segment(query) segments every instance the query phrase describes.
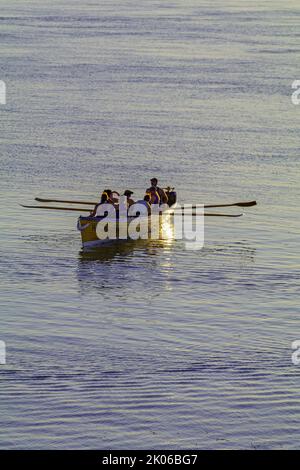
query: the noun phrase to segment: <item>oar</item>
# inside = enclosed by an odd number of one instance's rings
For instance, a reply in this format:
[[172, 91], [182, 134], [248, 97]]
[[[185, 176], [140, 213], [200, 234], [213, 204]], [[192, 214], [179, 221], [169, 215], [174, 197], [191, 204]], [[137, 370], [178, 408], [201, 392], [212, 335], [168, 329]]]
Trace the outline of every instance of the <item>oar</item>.
[[19, 205], [25, 208], [29, 208], [46, 209], [55, 210], [74, 211], [87, 212], [91, 212], [92, 209], [88, 209], [69, 207], [65, 207], [47, 206], [29, 205], [25, 205], [21, 204]]
[[[55, 199], [48, 199], [40, 198], [36, 197], [35, 200], [39, 202], [54, 202], [61, 203], [74, 204], [95, 205], [97, 204], [97, 202], [85, 201], [65, 200]], [[258, 203], [255, 201], [249, 201], [247, 202], [241, 202], [226, 204], [224, 204], [204, 205], [204, 208], [227, 207], [235, 206], [244, 207], [250, 207], [255, 205]], [[189, 204], [186, 208], [196, 206], [196, 204], [192, 205], [193, 204]], [[181, 207], [176, 210], [181, 210]]]
[[[244, 215], [242, 214], [232, 214], [214, 213], [204, 213], [204, 214], [192, 212], [190, 213], [182, 213], [183, 216], [194, 216], [192, 217], [201, 216], [209, 216], [226, 217], [240, 217]], [[171, 211], [171, 215], [177, 216], [180, 214], [173, 213]], [[169, 212], [168, 213], [169, 215]]]
[[213, 213], [206, 213], [202, 214], [196, 213], [190, 213], [192, 214], [187, 214], [185, 215], [199, 216], [203, 216], [201, 215], [208, 216], [225, 217], [240, 217], [244, 215], [242, 214], [231, 214]]
[[[247, 202], [241, 202], [226, 204], [222, 204], [206, 205], [202, 206], [205, 208], [209, 208], [226, 207], [238, 206], [239, 207], [250, 207], [258, 204], [257, 203], [256, 201], [249, 201]], [[187, 209], [191, 208], [196, 207], [197, 204], [188, 204], [184, 206], [186, 207], [180, 207], [176, 208], [175, 206], [174, 210], [178, 210]]]
[[69, 200], [52, 199], [48, 199], [40, 198], [36, 197], [35, 200], [39, 202], [51, 202], [73, 204], [82, 204], [91, 205], [95, 205], [98, 203], [96, 202], [81, 201]]
[[[86, 212], [91, 212], [91, 210], [90, 209], [86, 209], [70, 207], [66, 207], [46, 206], [30, 205], [26, 205], [20, 204], [21, 207], [28, 208], [44, 209], [53, 210], [73, 211]], [[205, 213], [204, 216], [208, 216], [227, 217], [239, 217], [243, 215], [244, 214], [231, 214], [211, 213]], [[196, 216], [200, 216], [204, 214], [194, 213], [190, 213], [192, 214], [187, 214], [189, 215]]]

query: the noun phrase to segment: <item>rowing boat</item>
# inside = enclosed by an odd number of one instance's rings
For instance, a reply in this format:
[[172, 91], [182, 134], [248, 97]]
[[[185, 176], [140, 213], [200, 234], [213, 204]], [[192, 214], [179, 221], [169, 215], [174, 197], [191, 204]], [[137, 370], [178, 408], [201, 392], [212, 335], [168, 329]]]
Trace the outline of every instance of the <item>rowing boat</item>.
[[[240, 217], [244, 214], [213, 213], [208, 213], [204, 211], [206, 208], [225, 207], [249, 207], [257, 205], [256, 201], [237, 202], [233, 203], [212, 204], [208, 205], [190, 204], [178, 205], [176, 201], [176, 193], [173, 188], [167, 188], [166, 193], [168, 197], [168, 205], [152, 207], [149, 215], [144, 205], [137, 208], [137, 203], [130, 207], [138, 211], [140, 207], [142, 212], [127, 213], [126, 204], [118, 206], [109, 205], [109, 210], [101, 207], [103, 211], [102, 215], [92, 216], [92, 208], [55, 206], [48, 205], [50, 202], [84, 205], [95, 205], [94, 202], [86, 201], [56, 199], [34, 198], [39, 202], [45, 202], [47, 205], [31, 205], [19, 204], [23, 207], [28, 208], [67, 211], [88, 212], [88, 216], [81, 215], [77, 221], [77, 229], [80, 231], [83, 247], [86, 248], [111, 244], [132, 240], [144, 239], [149, 240], [168, 239], [177, 238], [178, 234], [177, 228], [183, 229], [179, 219], [197, 219], [201, 216], [210, 217]], [[111, 207], [118, 207], [113, 214], [107, 212], [111, 212]], [[112, 236], [109, 228], [113, 227], [114, 236]], [[134, 230], [134, 237], [131, 230], [132, 225]], [[184, 228], [186, 220], [184, 220]]]
[[[130, 235], [130, 226], [136, 222], [138, 222], [135, 233], [137, 239], [144, 238], [149, 239], [153, 238], [153, 218], [146, 209], [146, 215], [142, 216], [137, 211], [137, 215], [128, 215], [125, 208], [125, 213], [118, 210], [111, 214], [102, 217], [88, 216], [79, 216], [77, 223], [77, 228], [80, 232], [82, 241], [82, 247], [87, 248], [111, 244], [122, 241], [126, 241], [136, 239]], [[159, 212], [158, 217], [155, 238], [164, 238], [163, 228], [165, 224], [169, 224], [171, 215], [176, 207], [176, 203], [177, 195], [173, 188], [168, 188], [168, 204], [165, 204], [163, 209]], [[141, 234], [144, 230], [144, 236]], [[101, 225], [101, 230], [98, 229]]]

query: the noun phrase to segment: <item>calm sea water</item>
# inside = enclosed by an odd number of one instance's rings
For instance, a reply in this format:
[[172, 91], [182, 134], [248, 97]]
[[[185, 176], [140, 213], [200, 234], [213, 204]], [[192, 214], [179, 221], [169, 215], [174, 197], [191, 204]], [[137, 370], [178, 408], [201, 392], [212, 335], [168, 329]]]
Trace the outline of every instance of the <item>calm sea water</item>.
[[[81, 2], [77, 0], [1, 0], [0, 35], [0, 79], [7, 83], [7, 106], [0, 106], [1, 198], [0, 270], [1, 292], [0, 339], [6, 342], [8, 364], [0, 366], [1, 421], [0, 447], [13, 449], [120, 448], [219, 448], [298, 448], [300, 436], [300, 368], [291, 363], [291, 342], [300, 338], [299, 280], [300, 268], [299, 239], [299, 133], [300, 107], [291, 105], [292, 81], [300, 78], [299, 62], [300, 2], [285, 0], [222, 1], [188, 0], [159, 1], [115, 0]], [[31, 203], [35, 196], [88, 199], [97, 197], [104, 186], [120, 190], [131, 187], [139, 197], [153, 175], [158, 175], [161, 184], [176, 186], [180, 202], [210, 203], [257, 199], [259, 206], [245, 210], [242, 219], [206, 219], [204, 248], [201, 252], [186, 251], [180, 241], [127, 245], [90, 254], [82, 253], [75, 214], [21, 209], [18, 203]]]

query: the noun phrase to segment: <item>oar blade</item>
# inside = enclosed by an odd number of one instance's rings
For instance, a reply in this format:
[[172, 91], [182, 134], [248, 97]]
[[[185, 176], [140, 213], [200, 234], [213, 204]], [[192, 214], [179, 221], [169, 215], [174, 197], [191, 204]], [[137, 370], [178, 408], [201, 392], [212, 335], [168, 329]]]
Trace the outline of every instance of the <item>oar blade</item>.
[[257, 205], [257, 202], [255, 201], [250, 201], [248, 202], [241, 202], [236, 204], [236, 206], [243, 207], [249, 207]]

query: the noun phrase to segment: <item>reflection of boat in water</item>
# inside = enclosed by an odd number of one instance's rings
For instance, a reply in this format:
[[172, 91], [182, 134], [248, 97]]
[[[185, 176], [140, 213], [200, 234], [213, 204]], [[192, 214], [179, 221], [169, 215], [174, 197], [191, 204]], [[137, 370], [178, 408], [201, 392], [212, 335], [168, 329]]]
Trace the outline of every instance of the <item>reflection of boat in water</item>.
[[105, 244], [105, 250], [103, 250], [103, 244], [93, 246], [88, 249], [83, 248], [79, 253], [79, 258], [81, 263], [97, 261], [102, 262], [111, 261], [115, 260], [121, 262], [129, 256], [132, 255], [152, 255], [160, 252], [161, 249], [171, 248], [173, 239], [172, 238], [168, 240], [144, 240], [140, 239], [136, 240], [129, 240], [125, 242], [117, 240], [110, 244]]
[[102, 245], [87, 249], [82, 249], [78, 255], [78, 264], [76, 272], [79, 290], [84, 295], [101, 295], [101, 297], [111, 296], [112, 292], [115, 298], [127, 299], [146, 297], [150, 301], [153, 295], [153, 290], [148, 280], [151, 272], [159, 284], [159, 289], [156, 289], [156, 297], [167, 290], [171, 290], [171, 282], [170, 277], [173, 271], [173, 258], [171, 255], [175, 247], [174, 240], [143, 240], [129, 241], [127, 242], [116, 242], [110, 245], [106, 245], [104, 250]]
[[[106, 247], [106, 251], [112, 245], [118, 244], [131, 243], [138, 241], [156, 239], [155, 240], [172, 238], [173, 234], [172, 229], [172, 217], [173, 211], [176, 206], [176, 193], [173, 191], [168, 194], [169, 200], [169, 204], [153, 218], [153, 215], [140, 215], [139, 213], [133, 216], [129, 215], [121, 216], [117, 210], [112, 215], [108, 214], [100, 217], [90, 216], [80, 216], [78, 219], [77, 227], [81, 234], [83, 248]], [[130, 227], [134, 224], [136, 240], [130, 234]], [[113, 237], [109, 236], [109, 232], [114, 233]], [[97, 229], [101, 223], [101, 230]]]

